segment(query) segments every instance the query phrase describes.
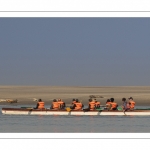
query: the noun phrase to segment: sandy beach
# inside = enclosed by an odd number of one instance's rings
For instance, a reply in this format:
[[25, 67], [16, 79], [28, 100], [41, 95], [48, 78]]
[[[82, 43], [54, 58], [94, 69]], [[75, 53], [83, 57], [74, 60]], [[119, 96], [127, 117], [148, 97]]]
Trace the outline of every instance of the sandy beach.
[[[119, 105], [123, 104], [122, 103], [121, 99], [124, 97], [128, 99], [131, 95], [135, 101], [137, 106], [150, 106], [150, 87], [148, 86], [136, 86], [108, 87], [85, 87], [57, 86], [0, 86], [0, 99], [17, 99], [18, 101], [17, 105], [36, 105], [36, 101], [34, 101], [34, 98], [38, 99], [40, 98], [44, 101], [46, 105], [50, 105], [53, 99], [57, 99], [60, 98], [64, 100], [64, 101], [67, 105], [71, 104], [72, 99], [74, 98], [78, 98], [84, 105], [88, 105], [88, 100], [90, 95], [94, 95], [98, 97], [97, 100], [101, 102], [102, 105], [105, 105], [106, 100], [112, 97], [113, 97], [118, 104]], [[2, 102], [1, 100], [0, 105], [4, 105], [6, 104], [11, 105], [7, 102]]]

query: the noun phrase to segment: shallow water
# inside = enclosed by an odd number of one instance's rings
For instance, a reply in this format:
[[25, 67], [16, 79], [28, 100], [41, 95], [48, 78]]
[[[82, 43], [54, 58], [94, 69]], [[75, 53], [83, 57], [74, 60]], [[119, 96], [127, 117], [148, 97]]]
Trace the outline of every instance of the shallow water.
[[[40, 116], [34, 115], [36, 116], [30, 115], [3, 115], [0, 111], [0, 132], [3, 133], [149, 133], [150, 131], [150, 116], [44, 116], [38, 115]], [[23, 106], [16, 105], [18, 106], [8, 106], [11, 107], [15, 107], [19, 108]], [[140, 108], [149, 108], [145, 106], [144, 106], [140, 106]], [[0, 110], [3, 107], [9, 107], [7, 106], [0, 106]]]

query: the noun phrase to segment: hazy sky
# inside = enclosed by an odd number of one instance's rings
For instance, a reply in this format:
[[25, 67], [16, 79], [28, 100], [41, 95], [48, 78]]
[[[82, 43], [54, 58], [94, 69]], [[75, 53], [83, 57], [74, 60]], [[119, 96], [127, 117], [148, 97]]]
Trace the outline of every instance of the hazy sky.
[[46, 85], [79, 86], [141, 86], [149, 86], [150, 84], [150, 18], [0, 18], [0, 85]]

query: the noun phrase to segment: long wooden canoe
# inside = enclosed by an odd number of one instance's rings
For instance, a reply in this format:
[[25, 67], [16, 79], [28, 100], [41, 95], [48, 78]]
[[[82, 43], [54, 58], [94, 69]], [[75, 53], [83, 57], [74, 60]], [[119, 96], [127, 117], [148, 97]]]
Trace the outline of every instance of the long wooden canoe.
[[19, 115], [82, 115], [80, 116], [89, 115], [119, 115], [117, 116], [126, 115], [140, 115], [138, 116], [145, 115], [143, 116], [148, 115], [150, 115], [150, 110], [148, 109], [142, 109], [130, 111], [123, 112], [122, 110], [115, 110], [111, 111], [103, 110], [85, 111], [86, 110], [77, 111], [73, 110], [69, 111], [65, 110], [57, 110], [43, 109], [45, 110], [36, 109], [28, 108], [30, 109], [24, 108], [2, 108], [2, 114]]

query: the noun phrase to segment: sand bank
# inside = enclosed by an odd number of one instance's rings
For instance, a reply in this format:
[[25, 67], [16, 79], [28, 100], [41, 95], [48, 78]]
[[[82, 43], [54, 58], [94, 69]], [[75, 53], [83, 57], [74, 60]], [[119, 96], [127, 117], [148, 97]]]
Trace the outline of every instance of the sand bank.
[[[60, 98], [64, 100], [68, 106], [70, 104], [73, 98], [78, 98], [84, 105], [88, 105], [88, 100], [90, 95], [100, 96], [102, 98], [97, 98], [97, 100], [101, 102], [102, 105], [104, 105], [107, 99], [113, 97], [118, 104], [121, 105], [122, 103], [121, 99], [124, 97], [127, 98], [131, 96], [132, 96], [138, 106], [150, 106], [150, 86], [127, 86], [121, 87], [117, 86], [113, 87], [83, 87], [59, 86], [0, 86], [0, 99], [16, 99], [18, 100], [18, 104], [25, 105], [35, 104], [36, 106], [36, 101], [34, 101], [34, 98], [38, 99], [40, 98], [44, 101], [46, 105], [50, 105], [52, 100]], [[6, 104], [10, 105], [9, 103], [5, 102], [0, 102], [0, 106]]]

